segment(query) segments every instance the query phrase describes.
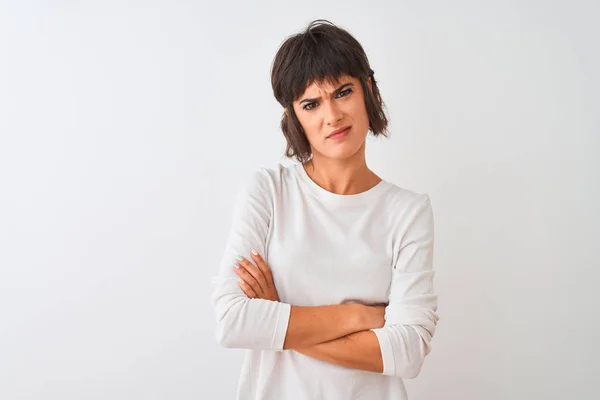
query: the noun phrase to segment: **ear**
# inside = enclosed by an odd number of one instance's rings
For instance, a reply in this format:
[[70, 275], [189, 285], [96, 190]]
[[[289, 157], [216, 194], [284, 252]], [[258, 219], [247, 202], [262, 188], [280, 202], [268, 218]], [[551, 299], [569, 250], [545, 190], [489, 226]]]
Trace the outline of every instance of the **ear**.
[[369, 88], [372, 94], [373, 89], [372, 84], [372, 79], [370, 75], [367, 80], [367, 83]]

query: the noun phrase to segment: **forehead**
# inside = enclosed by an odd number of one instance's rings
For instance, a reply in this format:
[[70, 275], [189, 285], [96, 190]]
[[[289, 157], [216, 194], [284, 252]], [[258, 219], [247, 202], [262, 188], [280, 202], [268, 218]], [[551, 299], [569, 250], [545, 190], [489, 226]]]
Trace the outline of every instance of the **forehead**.
[[332, 77], [328, 77], [321, 81], [313, 81], [309, 83], [306, 87], [304, 93], [300, 97], [310, 96], [317, 95], [326, 94], [330, 94], [343, 84], [351, 82], [352, 83], [356, 83], [357, 79], [352, 77], [348, 75], [341, 75], [337, 80]]

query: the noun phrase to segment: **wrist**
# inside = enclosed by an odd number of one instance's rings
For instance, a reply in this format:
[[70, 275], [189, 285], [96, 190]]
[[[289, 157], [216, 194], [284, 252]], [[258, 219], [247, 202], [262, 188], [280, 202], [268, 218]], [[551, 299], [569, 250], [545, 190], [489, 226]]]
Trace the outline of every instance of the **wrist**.
[[352, 333], [368, 329], [368, 320], [369, 322], [368, 313], [368, 307], [364, 305], [360, 304], [349, 304], [351, 312], [351, 318], [349, 318], [350, 324], [349, 328], [352, 332]]

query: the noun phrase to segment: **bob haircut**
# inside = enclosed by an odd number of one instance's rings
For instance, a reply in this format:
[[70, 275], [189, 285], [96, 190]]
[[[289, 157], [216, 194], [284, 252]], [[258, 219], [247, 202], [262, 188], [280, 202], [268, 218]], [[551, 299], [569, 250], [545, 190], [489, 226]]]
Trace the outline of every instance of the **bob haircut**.
[[[271, 83], [275, 98], [288, 112], [284, 111], [280, 126], [287, 142], [285, 156], [304, 162], [313, 158], [309, 142], [295, 113], [292, 105], [304, 92], [308, 86], [314, 82], [321, 84], [326, 82], [337, 84], [341, 75], [348, 75], [360, 80], [369, 122], [369, 129], [374, 136], [382, 135], [387, 137], [388, 118], [384, 110], [385, 106], [381, 98], [374, 76], [374, 72], [370, 67], [368, 59], [360, 43], [345, 30], [336, 26], [327, 20], [319, 19], [311, 21], [303, 32], [288, 37], [280, 46], [273, 61], [271, 72]], [[372, 90], [369, 90], [368, 81], [369, 76], [371, 80]]]

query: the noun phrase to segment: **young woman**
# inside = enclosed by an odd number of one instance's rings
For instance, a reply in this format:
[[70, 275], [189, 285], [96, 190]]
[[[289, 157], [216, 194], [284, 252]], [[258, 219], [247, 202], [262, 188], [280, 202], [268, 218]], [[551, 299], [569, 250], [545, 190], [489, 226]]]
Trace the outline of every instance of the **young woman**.
[[296, 165], [257, 169], [238, 195], [231, 228], [212, 299], [217, 318], [217, 340], [223, 347], [248, 349], [238, 389], [237, 399], [314, 399], [337, 400], [362, 399], [407, 399], [403, 379], [416, 377], [428, 352], [437, 322], [437, 297], [433, 291], [433, 215], [428, 195], [411, 192], [381, 178], [368, 168], [365, 157], [366, 134], [385, 135], [388, 121], [376, 82], [363, 48], [348, 32], [324, 20], [315, 20], [302, 33], [289, 37], [278, 50], [272, 68], [272, 84], [275, 96], [284, 109], [281, 127], [287, 141], [286, 156], [297, 159]]

